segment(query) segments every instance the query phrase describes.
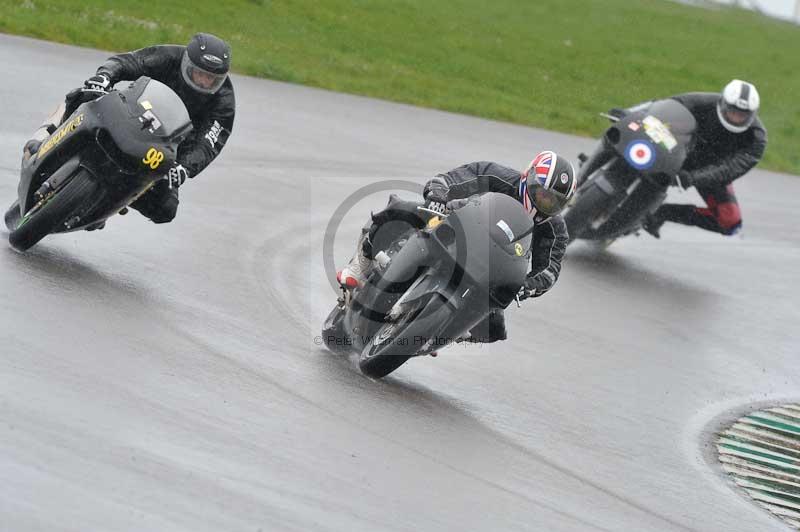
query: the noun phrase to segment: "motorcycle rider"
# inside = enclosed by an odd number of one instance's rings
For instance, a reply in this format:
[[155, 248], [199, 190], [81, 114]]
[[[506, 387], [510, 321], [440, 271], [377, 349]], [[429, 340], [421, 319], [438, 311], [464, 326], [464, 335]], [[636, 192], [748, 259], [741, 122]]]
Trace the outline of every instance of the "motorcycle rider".
[[[176, 215], [179, 202], [178, 188], [186, 179], [195, 177], [215, 159], [224, 147], [232, 130], [235, 113], [234, 89], [228, 75], [231, 61], [231, 48], [225, 41], [211, 34], [197, 33], [186, 46], [176, 45], [158, 45], [112, 56], [98, 68], [95, 75], [86, 80], [80, 92], [74, 91], [67, 97], [67, 107], [77, 104], [69, 99], [88, 94], [103, 94], [120, 81], [133, 80], [146, 76], [164, 83], [177, 93], [187, 108], [194, 130], [178, 147], [177, 162], [168, 170], [164, 180], [158, 181], [151, 189], [130, 205], [155, 223], [169, 223]], [[26, 157], [37, 152], [42, 140], [35, 138], [28, 142], [24, 149]]]
[[[559, 277], [561, 262], [569, 241], [566, 225], [559, 213], [574, 194], [577, 182], [572, 164], [552, 151], [541, 151], [523, 172], [492, 162], [474, 162], [437, 175], [426, 183], [422, 191], [428, 209], [441, 213], [463, 206], [464, 198], [489, 192], [499, 192], [519, 200], [533, 219], [535, 226], [532, 244], [531, 269], [524, 284], [521, 299], [541, 296], [551, 289]], [[337, 280], [345, 289], [352, 289], [364, 283], [373, 265], [372, 240], [381, 225], [389, 220], [378, 212], [362, 230], [355, 255], [346, 267], [337, 274]], [[503, 310], [494, 312], [470, 331], [470, 341], [486, 343], [502, 340], [507, 338]]]
[[[761, 160], [767, 143], [767, 131], [757, 115], [760, 104], [759, 92], [752, 83], [735, 79], [726, 85], [722, 93], [695, 92], [672, 96], [692, 113], [697, 123], [695, 142], [673, 184], [677, 184], [685, 189], [694, 186], [705, 202], [705, 207], [683, 204], [664, 204], [646, 218], [642, 228], [656, 238], [660, 238], [660, 228], [667, 221], [698, 227], [729, 236], [737, 233], [742, 227], [742, 217], [732, 183], [751, 169]], [[621, 117], [628, 111], [647, 106], [648, 102], [627, 110], [612, 109], [612, 114]], [[581, 168], [581, 178], [588, 176], [590, 168]]]

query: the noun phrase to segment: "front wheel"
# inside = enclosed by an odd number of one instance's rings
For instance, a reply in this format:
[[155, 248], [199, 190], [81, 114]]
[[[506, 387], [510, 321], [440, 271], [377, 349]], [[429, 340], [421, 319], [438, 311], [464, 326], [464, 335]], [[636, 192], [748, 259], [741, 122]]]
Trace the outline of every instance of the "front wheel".
[[9, 231], [12, 231], [17, 228], [17, 224], [18, 225], [21, 218], [19, 203], [16, 199], [13, 204], [8, 208], [5, 214], [4, 219], [6, 226]]
[[565, 213], [564, 218], [570, 238], [570, 242], [574, 242], [574, 240], [581, 237], [591, 225], [596, 218], [605, 212], [610, 196], [594, 183], [589, 183], [576, 199], [575, 204]]
[[363, 374], [373, 378], [382, 378], [398, 368], [413, 356], [426, 353], [427, 341], [437, 337], [437, 333], [443, 330], [451, 315], [450, 308], [437, 296], [418, 301], [394, 321], [383, 325], [363, 350], [359, 358], [359, 367]]
[[407, 355], [394, 353], [392, 349], [385, 349], [384, 342], [394, 342], [397, 340], [392, 336], [396, 324], [390, 323], [383, 326], [378, 332], [375, 338], [365, 349], [359, 360], [359, 368], [364, 375], [377, 379], [384, 377], [398, 368], [406, 362], [413, 355]]
[[9, 242], [13, 248], [19, 251], [25, 251], [33, 246], [46, 236], [55, 231], [68, 220], [73, 213], [86, 199], [94, 194], [97, 185], [92, 181], [89, 172], [81, 168], [70, 181], [41, 204], [28, 211], [19, 221], [14, 229], [9, 233]]

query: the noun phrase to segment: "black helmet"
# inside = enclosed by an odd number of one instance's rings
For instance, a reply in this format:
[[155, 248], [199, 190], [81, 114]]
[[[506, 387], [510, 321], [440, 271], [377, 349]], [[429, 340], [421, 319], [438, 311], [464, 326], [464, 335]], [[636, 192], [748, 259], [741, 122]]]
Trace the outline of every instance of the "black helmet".
[[217, 92], [227, 77], [230, 68], [231, 54], [230, 46], [224, 41], [213, 35], [205, 33], [198, 33], [191, 39], [184, 52], [181, 63], [181, 73], [184, 81], [192, 90], [204, 94], [213, 94]]
[[541, 223], [553, 216], [560, 213], [575, 192], [577, 182], [572, 164], [566, 159], [551, 151], [541, 151], [531, 162], [527, 169], [522, 173], [519, 188], [519, 197], [528, 212], [532, 214], [536, 223]]
[[717, 115], [724, 128], [734, 133], [741, 133], [750, 128], [756, 117], [760, 104], [760, 97], [755, 85], [734, 78], [724, 89], [717, 104]]

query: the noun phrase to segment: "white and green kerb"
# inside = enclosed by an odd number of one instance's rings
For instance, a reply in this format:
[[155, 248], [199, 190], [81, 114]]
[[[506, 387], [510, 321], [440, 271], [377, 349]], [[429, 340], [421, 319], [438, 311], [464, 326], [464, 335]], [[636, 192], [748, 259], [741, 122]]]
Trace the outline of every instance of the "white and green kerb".
[[716, 442], [722, 467], [739, 487], [743, 489], [755, 502], [796, 529], [800, 531], [800, 405], [787, 405], [752, 413], [738, 420], [728, 429], [720, 433]]

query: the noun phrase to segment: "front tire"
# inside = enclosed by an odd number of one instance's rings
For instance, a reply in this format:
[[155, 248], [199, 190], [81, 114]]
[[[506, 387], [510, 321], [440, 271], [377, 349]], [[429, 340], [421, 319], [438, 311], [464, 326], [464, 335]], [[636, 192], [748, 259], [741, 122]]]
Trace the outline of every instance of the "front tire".
[[80, 169], [74, 177], [34, 212], [30, 211], [18, 221], [16, 228], [9, 233], [9, 244], [18, 251], [26, 251], [46, 236], [56, 230], [67, 221], [72, 214], [87, 198], [92, 196], [97, 186], [91, 179], [90, 174], [84, 169]]
[[[359, 369], [365, 375], [372, 378], [378, 379], [382, 378], [391, 373], [405, 363], [412, 355], [404, 355], [388, 353], [380, 354], [374, 354], [384, 346], [373, 341], [365, 348], [366, 355], [362, 354], [359, 361]], [[390, 323], [383, 326], [377, 333], [376, 338], [380, 338], [385, 329], [394, 325]]]
[[436, 296], [425, 300], [419, 301], [396, 321], [384, 324], [364, 348], [359, 358], [359, 367], [363, 374], [373, 378], [382, 378], [397, 369], [410, 358], [419, 354], [424, 345], [422, 339], [427, 338], [430, 331], [438, 331], [447, 320], [450, 312], [443, 301]]
[[9, 231], [12, 231], [17, 228], [17, 226], [21, 218], [19, 205], [18, 200], [15, 200], [13, 204], [9, 207], [5, 214], [4, 219], [6, 226]]
[[582, 191], [576, 199], [575, 204], [565, 213], [564, 218], [570, 238], [570, 243], [583, 235], [596, 217], [603, 213], [607, 205], [610, 196], [593, 183], [588, 183], [585, 191]]

